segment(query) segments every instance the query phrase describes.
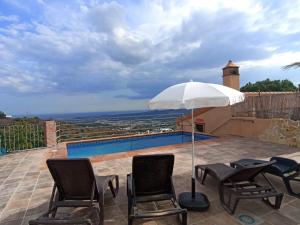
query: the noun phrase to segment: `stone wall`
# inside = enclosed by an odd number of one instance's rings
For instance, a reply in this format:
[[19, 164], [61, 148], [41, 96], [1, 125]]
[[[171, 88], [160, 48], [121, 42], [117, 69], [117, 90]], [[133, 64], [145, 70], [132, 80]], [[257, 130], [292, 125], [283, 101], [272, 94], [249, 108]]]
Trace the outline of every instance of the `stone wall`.
[[219, 136], [232, 135], [246, 137], [257, 138], [263, 141], [265, 141], [278, 144], [282, 144], [295, 147], [300, 147], [300, 121], [296, 121], [285, 119], [281, 119], [277, 118], [273, 119], [264, 119], [252, 117], [233, 117], [223, 125], [214, 131], [212, 134]]
[[273, 119], [271, 125], [260, 135], [257, 137], [261, 140], [270, 142], [274, 143], [283, 144], [295, 147], [300, 147], [300, 121], [296, 121], [284, 119]]

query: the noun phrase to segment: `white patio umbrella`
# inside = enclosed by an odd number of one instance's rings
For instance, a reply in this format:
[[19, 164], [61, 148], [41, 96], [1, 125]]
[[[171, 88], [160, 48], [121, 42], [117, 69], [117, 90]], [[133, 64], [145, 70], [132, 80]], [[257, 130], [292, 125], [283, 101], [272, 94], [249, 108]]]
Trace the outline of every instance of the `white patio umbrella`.
[[[221, 107], [235, 104], [236, 103], [244, 101], [244, 94], [234, 89], [221, 85], [208, 83], [196, 82], [190, 81], [190, 82], [178, 84], [170, 87], [166, 89], [157, 95], [149, 101], [148, 105], [150, 109], [191, 109], [192, 119], [192, 196], [191, 194], [192, 199], [189, 200], [191, 204], [187, 203], [187, 208], [191, 209], [195, 208], [197, 211], [197, 206], [195, 196], [195, 179], [194, 156], [194, 116], [193, 110], [197, 108], [217, 107]], [[192, 207], [188, 207], [192, 205]]]

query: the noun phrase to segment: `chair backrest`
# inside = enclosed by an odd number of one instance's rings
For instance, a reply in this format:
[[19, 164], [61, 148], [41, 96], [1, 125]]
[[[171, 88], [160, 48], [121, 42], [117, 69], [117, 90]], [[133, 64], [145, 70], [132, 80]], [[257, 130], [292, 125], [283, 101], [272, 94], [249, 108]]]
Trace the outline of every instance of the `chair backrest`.
[[237, 171], [233, 173], [223, 180], [224, 181], [240, 182], [244, 181], [248, 181], [253, 179], [266, 168], [271, 165], [275, 163], [275, 161], [272, 161], [263, 163], [259, 164], [251, 165], [241, 168], [235, 170]]
[[168, 194], [172, 193], [172, 184], [171, 177], [173, 172], [174, 160], [174, 155], [170, 154], [159, 154], [155, 155], [142, 155], [133, 157], [132, 168], [132, 173], [134, 185], [135, 192], [136, 196], [141, 196], [161, 194]]
[[93, 187], [95, 184], [95, 178], [92, 166], [90, 160], [86, 158], [79, 159], [47, 159], [47, 165], [56, 185], [59, 192], [60, 199], [72, 200], [81, 199], [89, 200], [91, 198]]

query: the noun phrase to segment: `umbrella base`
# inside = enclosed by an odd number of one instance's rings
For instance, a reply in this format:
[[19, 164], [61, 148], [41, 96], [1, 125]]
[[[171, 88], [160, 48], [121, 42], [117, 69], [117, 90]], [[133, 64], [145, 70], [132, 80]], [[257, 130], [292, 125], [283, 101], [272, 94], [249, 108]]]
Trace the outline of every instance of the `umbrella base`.
[[198, 192], [195, 193], [195, 197], [193, 198], [191, 192], [184, 192], [179, 195], [179, 205], [183, 208], [194, 211], [205, 211], [209, 208], [210, 204], [208, 199], [207, 196], [202, 193]]

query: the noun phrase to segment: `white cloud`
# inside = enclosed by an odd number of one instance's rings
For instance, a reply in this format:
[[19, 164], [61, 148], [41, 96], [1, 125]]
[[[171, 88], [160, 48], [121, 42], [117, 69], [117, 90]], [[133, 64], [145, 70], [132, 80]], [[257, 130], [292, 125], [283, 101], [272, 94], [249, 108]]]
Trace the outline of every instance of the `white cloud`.
[[0, 14], [0, 21], [13, 22], [18, 22], [19, 19], [18, 16], [14, 15], [5, 16]]
[[292, 63], [293, 62], [298, 60], [294, 60], [296, 59], [300, 59], [300, 51], [296, 52], [289, 52], [279, 53], [275, 53], [269, 58], [264, 59], [260, 60], [256, 60], [244, 61], [239, 62], [239, 65], [245, 69], [250, 69], [256, 67], [275, 67], [279, 68]]
[[[255, 67], [280, 67], [291, 62], [299, 60], [300, 44], [300, 1], [270, 2], [250, 0], [243, 1], [235, 0], [183, 1], [179, 0], [161, 1], [144, 1], [134, 4], [119, 2], [78, 1], [74, 2], [52, 1], [38, 1], [38, 6], [24, 7], [24, 2], [13, 0], [10, 4], [27, 12], [25, 19], [20, 15], [7, 15], [0, 12], [0, 21], [6, 22], [0, 28], [0, 67], [1, 85], [9, 93], [21, 92], [25, 93], [36, 92], [91, 93], [110, 90], [127, 90], [138, 98], [145, 98], [153, 95], [165, 86], [192, 78], [204, 81], [215, 81], [219, 79], [220, 69], [228, 59], [233, 59], [249, 70]], [[38, 16], [28, 13], [36, 7], [40, 10]]]

